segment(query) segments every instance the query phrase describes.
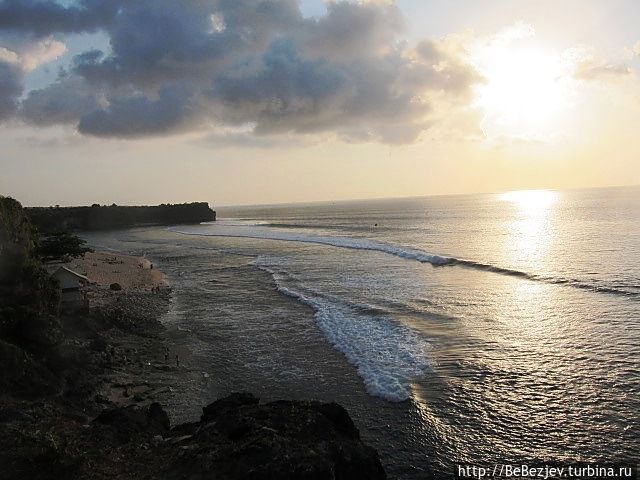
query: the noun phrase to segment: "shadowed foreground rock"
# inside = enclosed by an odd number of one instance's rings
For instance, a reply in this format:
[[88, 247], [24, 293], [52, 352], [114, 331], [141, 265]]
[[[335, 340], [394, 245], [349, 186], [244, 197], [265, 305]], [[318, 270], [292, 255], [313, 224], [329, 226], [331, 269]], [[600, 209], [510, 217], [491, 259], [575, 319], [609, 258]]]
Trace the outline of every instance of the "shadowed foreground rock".
[[163, 459], [162, 467], [157, 473], [168, 479], [233, 479], [272, 480], [314, 479], [374, 480], [387, 478], [376, 451], [361, 442], [358, 431], [345, 410], [335, 403], [325, 404], [317, 402], [283, 401], [261, 404], [252, 394], [240, 393], [221, 399], [204, 408], [200, 422], [180, 425], [168, 431], [166, 417], [157, 403], [146, 409], [123, 408], [104, 412], [93, 423], [113, 430], [113, 438], [126, 442], [133, 441], [134, 435], [148, 436], [153, 447], [150, 452], [154, 457]]

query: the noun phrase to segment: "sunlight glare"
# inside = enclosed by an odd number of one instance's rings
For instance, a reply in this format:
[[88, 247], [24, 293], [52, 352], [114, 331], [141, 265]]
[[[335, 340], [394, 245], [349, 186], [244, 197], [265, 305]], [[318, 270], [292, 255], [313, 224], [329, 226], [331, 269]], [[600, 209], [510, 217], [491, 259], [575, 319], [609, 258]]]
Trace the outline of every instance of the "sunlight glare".
[[514, 204], [521, 212], [530, 214], [541, 211], [545, 211], [553, 204], [557, 201], [558, 195], [557, 191], [547, 190], [521, 190], [519, 191], [512, 191], [503, 193], [498, 196], [499, 199]]
[[534, 47], [523, 48], [510, 45], [496, 45], [485, 48], [478, 56], [478, 67], [487, 81], [477, 89], [477, 104], [484, 112], [483, 129], [488, 137], [499, 137], [504, 136], [539, 141], [549, 139], [553, 134], [559, 115], [566, 109], [568, 96], [566, 66], [560, 56]]

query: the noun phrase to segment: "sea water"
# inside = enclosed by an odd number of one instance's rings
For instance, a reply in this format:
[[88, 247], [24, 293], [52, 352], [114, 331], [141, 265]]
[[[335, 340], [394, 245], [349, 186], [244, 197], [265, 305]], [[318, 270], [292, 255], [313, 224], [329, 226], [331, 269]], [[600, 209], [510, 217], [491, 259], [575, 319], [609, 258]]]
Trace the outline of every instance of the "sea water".
[[[350, 411], [365, 440], [379, 450], [390, 478], [449, 477], [458, 463], [483, 464], [514, 462], [640, 462], [640, 187], [567, 191], [530, 191], [493, 194], [230, 208], [219, 208], [217, 223], [132, 230], [91, 235], [88, 240], [99, 246], [150, 256], [167, 273], [174, 287], [174, 307], [164, 321], [181, 330], [209, 378], [191, 403], [205, 402], [238, 389], [254, 391], [264, 399], [306, 398], [340, 402]], [[185, 418], [195, 413], [184, 407]]]

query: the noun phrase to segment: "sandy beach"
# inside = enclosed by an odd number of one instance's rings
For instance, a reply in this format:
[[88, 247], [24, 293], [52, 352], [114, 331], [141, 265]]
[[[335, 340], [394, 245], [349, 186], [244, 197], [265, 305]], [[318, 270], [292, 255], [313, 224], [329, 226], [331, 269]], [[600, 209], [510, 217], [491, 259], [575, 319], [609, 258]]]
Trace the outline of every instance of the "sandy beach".
[[154, 287], [164, 288], [169, 286], [167, 279], [161, 271], [153, 268], [153, 263], [145, 258], [99, 251], [86, 253], [83, 257], [73, 259], [67, 266], [73, 270], [86, 276], [99, 287], [108, 287], [113, 283], [119, 283], [124, 290], [143, 291], [150, 290]]

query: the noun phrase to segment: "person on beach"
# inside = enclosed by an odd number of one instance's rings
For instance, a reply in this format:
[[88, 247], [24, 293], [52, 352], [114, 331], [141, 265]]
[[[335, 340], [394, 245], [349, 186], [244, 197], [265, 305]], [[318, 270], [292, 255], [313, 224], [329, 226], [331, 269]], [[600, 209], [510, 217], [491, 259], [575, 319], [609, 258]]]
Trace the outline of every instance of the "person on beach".
[[168, 359], [169, 351], [168, 347], [165, 347], [165, 355], [164, 353], [165, 364], [168, 363]]
[[176, 361], [176, 367], [179, 367], [179, 358], [177, 354], [176, 355], [175, 357]]

